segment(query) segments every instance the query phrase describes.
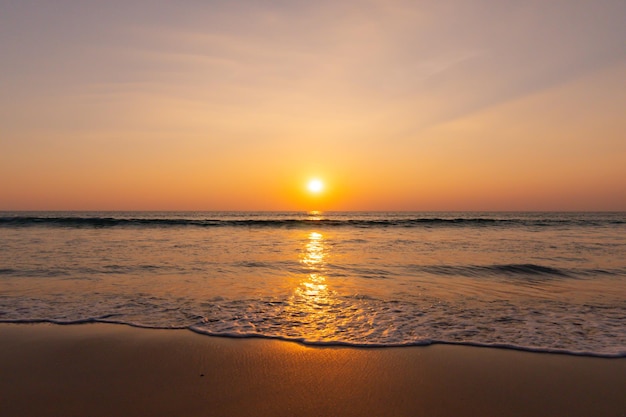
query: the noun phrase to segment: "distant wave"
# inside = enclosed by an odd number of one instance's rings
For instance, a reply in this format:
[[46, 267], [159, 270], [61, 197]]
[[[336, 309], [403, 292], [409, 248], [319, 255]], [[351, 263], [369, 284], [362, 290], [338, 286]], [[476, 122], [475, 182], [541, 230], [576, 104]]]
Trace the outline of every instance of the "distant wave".
[[[556, 267], [533, 264], [461, 265], [405, 265], [406, 270], [403, 274], [417, 275], [426, 274], [438, 276], [460, 276], [479, 279], [483, 277], [512, 277], [525, 278], [531, 280], [557, 278], [582, 278], [598, 276], [626, 276], [626, 268], [570, 268]], [[0, 276], [27, 277], [60, 277], [64, 276], [73, 277], [79, 276], [89, 280], [92, 275], [117, 274], [143, 274], [147, 272], [154, 274], [170, 273], [179, 275], [191, 273], [185, 266], [147, 265], [103, 265], [99, 267], [55, 268], [27, 268], [23, 269], [7, 268], [0, 268]], [[324, 271], [325, 275], [336, 277], [345, 276], [351, 276], [361, 278], [383, 279], [399, 275], [396, 270], [380, 268], [376, 269], [364, 267], [327, 264]], [[294, 273], [308, 273], [308, 268], [299, 269], [297, 261], [294, 265], [283, 262], [250, 262], [244, 261], [226, 265], [235, 268], [256, 268], [273, 269], [277, 271], [288, 270]]]
[[35, 227], [39, 226], [48, 227], [90, 228], [133, 227], [150, 227], [154, 228], [173, 227], [231, 227], [268, 228], [304, 228], [313, 226], [322, 228], [341, 227], [374, 228], [401, 227], [407, 228], [416, 227], [510, 227], [520, 226], [529, 227], [573, 226], [606, 226], [626, 224], [626, 220], [612, 218], [608, 219], [542, 218], [511, 218], [461, 217], [453, 218], [431, 217], [363, 219], [342, 218], [338, 219], [331, 218], [263, 219], [222, 219], [216, 218], [196, 219], [174, 218], [144, 218], [84, 217], [73, 216], [61, 217], [35, 216], [10, 216], [0, 218], [0, 227]]
[[591, 271], [570, 271], [553, 267], [534, 264], [498, 264], [496, 265], [437, 265], [415, 266], [410, 269], [417, 270], [435, 275], [458, 275], [472, 277], [491, 275], [502, 275], [513, 276], [517, 275], [538, 276], [547, 276], [568, 277], [582, 273], [591, 274]]

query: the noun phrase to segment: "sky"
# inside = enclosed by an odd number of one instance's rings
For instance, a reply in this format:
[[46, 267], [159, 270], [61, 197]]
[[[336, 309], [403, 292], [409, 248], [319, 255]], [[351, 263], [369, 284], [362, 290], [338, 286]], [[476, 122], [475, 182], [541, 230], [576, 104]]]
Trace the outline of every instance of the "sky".
[[[446, 0], [242, 1], [76, 0], [0, 0], [0, 210], [490, 210], [626, 211], [626, 24], [626, 3], [622, 0], [568, 1]], [[315, 177], [325, 185], [320, 193], [311, 193], [306, 184]]]

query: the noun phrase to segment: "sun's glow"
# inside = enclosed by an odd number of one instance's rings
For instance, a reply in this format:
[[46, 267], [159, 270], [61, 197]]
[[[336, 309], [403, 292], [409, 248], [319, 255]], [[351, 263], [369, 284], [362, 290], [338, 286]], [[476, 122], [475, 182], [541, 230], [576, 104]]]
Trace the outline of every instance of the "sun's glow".
[[324, 185], [321, 180], [317, 179], [313, 179], [308, 182], [308, 183], [307, 187], [310, 192], [314, 193], [318, 193], [322, 191], [324, 187]]

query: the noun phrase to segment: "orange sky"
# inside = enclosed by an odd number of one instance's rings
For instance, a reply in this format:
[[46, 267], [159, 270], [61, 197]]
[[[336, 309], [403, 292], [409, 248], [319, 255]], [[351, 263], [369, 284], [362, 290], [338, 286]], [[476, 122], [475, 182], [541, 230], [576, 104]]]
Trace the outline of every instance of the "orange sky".
[[[622, 1], [352, 1], [210, 1], [0, 2], [0, 210], [626, 210], [626, 3]], [[326, 190], [314, 196], [305, 189], [308, 179], [315, 177], [324, 180]]]

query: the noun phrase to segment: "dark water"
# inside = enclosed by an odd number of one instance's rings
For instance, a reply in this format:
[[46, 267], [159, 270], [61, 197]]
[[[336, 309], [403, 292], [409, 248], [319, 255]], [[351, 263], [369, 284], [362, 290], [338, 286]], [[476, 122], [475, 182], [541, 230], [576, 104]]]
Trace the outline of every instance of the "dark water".
[[438, 342], [485, 345], [608, 356], [626, 356], [626, 213], [217, 213], [213, 212], [179, 213], [5, 212], [0, 214], [0, 322], [48, 321], [66, 323], [93, 321], [124, 323], [145, 327], [184, 328], [213, 335], [274, 337], [317, 343], [382, 346], [424, 344]]

